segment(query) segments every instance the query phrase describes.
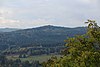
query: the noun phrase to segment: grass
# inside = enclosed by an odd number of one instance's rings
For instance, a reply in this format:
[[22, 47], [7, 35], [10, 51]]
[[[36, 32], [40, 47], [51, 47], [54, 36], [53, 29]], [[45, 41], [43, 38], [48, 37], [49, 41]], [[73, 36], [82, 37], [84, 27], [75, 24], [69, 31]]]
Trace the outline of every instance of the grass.
[[61, 55], [39, 55], [41, 56], [37, 55], [39, 56], [32, 56], [25, 58], [18, 58], [18, 56], [7, 56], [8, 59], [10, 60], [10, 59], [14, 60], [19, 59], [22, 61], [27, 61], [28, 60], [30, 62], [35, 61], [39, 61], [40, 63], [46, 61], [52, 57], [53, 56], [57, 56], [58, 59], [59, 57], [60, 59]]

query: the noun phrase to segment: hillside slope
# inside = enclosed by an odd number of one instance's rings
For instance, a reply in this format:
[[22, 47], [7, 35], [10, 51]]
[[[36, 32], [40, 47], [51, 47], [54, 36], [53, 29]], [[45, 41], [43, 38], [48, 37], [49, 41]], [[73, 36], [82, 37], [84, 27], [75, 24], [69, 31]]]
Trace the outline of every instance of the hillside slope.
[[66, 37], [73, 37], [74, 35], [78, 35], [85, 34], [86, 32], [86, 28], [84, 27], [71, 28], [61, 27], [54, 26], [48, 25], [49, 26], [44, 26], [35, 28], [29, 29], [20, 30], [11, 32], [4, 33], [0, 33], [0, 42], [1, 48], [4, 47], [2, 48], [7, 48], [9, 44], [10, 45], [25, 46], [32, 46], [41, 45], [45, 47], [49, 47], [58, 46], [64, 45], [64, 40], [68, 38]]

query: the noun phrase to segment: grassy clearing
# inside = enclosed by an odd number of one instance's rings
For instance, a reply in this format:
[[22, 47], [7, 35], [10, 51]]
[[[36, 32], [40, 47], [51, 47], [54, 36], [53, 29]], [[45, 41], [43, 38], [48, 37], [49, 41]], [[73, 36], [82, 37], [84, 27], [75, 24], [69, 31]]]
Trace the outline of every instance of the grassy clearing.
[[18, 58], [18, 56], [7, 56], [8, 59], [17, 60], [15, 59], [20, 59], [22, 61], [27, 61], [27, 60], [31, 62], [36, 60], [37, 61], [41, 62], [40, 63], [44, 61], [46, 61], [52, 57], [53, 56], [57, 56], [58, 59], [59, 57], [60, 59], [61, 55], [39, 55], [41, 56], [37, 55], [39, 56], [32, 56], [25, 58]]

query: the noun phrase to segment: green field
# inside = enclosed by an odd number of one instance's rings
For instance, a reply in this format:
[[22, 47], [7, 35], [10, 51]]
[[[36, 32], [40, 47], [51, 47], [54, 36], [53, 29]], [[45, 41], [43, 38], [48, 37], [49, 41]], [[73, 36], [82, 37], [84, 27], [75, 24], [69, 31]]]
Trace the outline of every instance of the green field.
[[37, 55], [39, 56], [32, 56], [25, 58], [18, 58], [18, 56], [7, 56], [8, 59], [10, 60], [10, 59], [14, 60], [19, 59], [22, 61], [27, 61], [27, 60], [31, 62], [34, 61], [39, 61], [40, 63], [44, 61], [46, 61], [52, 57], [53, 56], [57, 56], [58, 59], [59, 57], [60, 59], [61, 55], [39, 55], [41, 56]]

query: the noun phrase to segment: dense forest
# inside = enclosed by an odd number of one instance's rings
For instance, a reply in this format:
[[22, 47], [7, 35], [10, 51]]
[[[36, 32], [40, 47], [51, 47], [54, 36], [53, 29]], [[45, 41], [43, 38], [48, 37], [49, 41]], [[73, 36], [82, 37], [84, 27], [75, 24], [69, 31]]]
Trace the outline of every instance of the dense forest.
[[24, 47], [31, 46], [29, 47], [34, 46], [38, 46], [49, 47], [62, 46], [64, 44], [64, 40], [68, 38], [68, 37], [72, 37], [77, 34], [77, 35], [80, 34], [78, 35], [85, 34], [86, 32], [86, 28], [84, 27], [70, 28], [62, 27], [58, 27], [49, 25], [47, 26], [40, 27], [29, 29], [20, 30], [9, 32], [0, 33], [0, 50], [3, 50], [9, 47], [10, 46]]
[[17, 31], [13, 31], [9, 32], [11, 31], [8, 32], [8, 29], [4, 31], [7, 31], [5, 32], [0, 32], [0, 53], [7, 56], [10, 55], [10, 56], [12, 55], [16, 56], [14, 55], [20, 55], [18, 56], [22, 57], [22, 55], [26, 55], [27, 57], [29, 56], [33, 56], [37, 55], [48, 54], [46, 55], [53, 53], [59, 54], [61, 51], [61, 50], [65, 48], [64, 44], [65, 46], [65, 44], [64, 40], [68, 38], [69, 37], [74, 37], [74, 35], [78, 35], [85, 34], [86, 32], [86, 27], [83, 27], [69, 28], [56, 26], [48, 25], [46, 26], [39, 27], [35, 28], [25, 29], [18, 30], [17, 28]]
[[[88, 24], [87, 31], [85, 26], [85, 28], [80, 27], [78, 28], [66, 28], [61, 27], [47, 26], [36, 28], [34, 29], [36, 30], [30, 29], [21, 30], [9, 32], [4, 33], [4, 32], [0, 34], [1, 36], [1, 42], [5, 41], [6, 44], [8, 42], [10, 47], [3, 49], [0, 52], [0, 67], [99, 67], [100, 63], [100, 28], [95, 21], [89, 20], [87, 21], [89, 22], [85, 22]], [[52, 42], [53, 41], [50, 41], [52, 45], [51, 47], [50, 44], [46, 44], [49, 46], [39, 45], [43, 42], [40, 40], [40, 41], [39, 44], [34, 45], [23, 45], [25, 46], [18, 44], [11, 44], [9, 43], [9, 39], [7, 38], [12, 38], [11, 40], [16, 37], [16, 38], [20, 36], [20, 40], [23, 34], [23, 37], [24, 37], [27, 35], [25, 34], [30, 35], [31, 33], [31, 36], [36, 35], [39, 36], [40, 33], [41, 33], [40, 39], [42, 39], [45, 36], [41, 36], [44, 35], [44, 33], [47, 37], [47, 40], [43, 39], [48, 42], [44, 42], [46, 43], [50, 43], [48, 41], [49, 35], [53, 35], [56, 36], [56, 37], [53, 38], [57, 40]], [[22, 61], [21, 58], [25, 58], [36, 55], [36, 56], [39, 55], [45, 54], [49, 55], [53, 53], [54, 54], [61, 55], [59, 59], [57, 56], [53, 56], [49, 59], [47, 61], [41, 62], [40, 62], [36, 60], [31, 61], [31, 62], [27, 60], [26, 61]], [[63, 42], [58, 41], [60, 40], [55, 38], [58, 37], [58, 36], [55, 35], [59, 35], [60, 38], [65, 36], [66, 40], [62, 40], [65, 41], [62, 43]], [[16, 59], [9, 59], [8, 55], [9, 56], [12, 58], [14, 58], [14, 56], [17, 56], [18, 54], [18, 58]], [[54, 42], [58, 42], [60, 42], [60, 43], [60, 45], [56, 45], [59, 43], [57, 43], [54, 45], [53, 46]], [[70, 35], [69, 38], [67, 38], [66, 37], [66, 31], [68, 36], [68, 34]], [[6, 39], [8, 39], [8, 41], [6, 42]], [[74, 32], [69, 32], [69, 31], [73, 31]], [[40, 31], [38, 30], [42, 30], [42, 32]], [[35, 31], [35, 33], [33, 33], [34, 31]], [[36, 33], [36, 32], [40, 32], [38, 33]], [[63, 34], [61, 33], [62, 31], [63, 33]], [[63, 35], [65, 35], [64, 36], [60, 36]], [[27, 36], [27, 37], [31, 37], [29, 36]], [[24, 38], [22, 38], [23, 41]], [[66, 42], [66, 44], [64, 43], [65, 42]], [[61, 29], [63, 28], [63, 30]], [[67, 29], [67, 31], [65, 30]], [[17, 41], [16, 39], [15, 41]], [[54, 34], [55, 33], [57, 34]]]

